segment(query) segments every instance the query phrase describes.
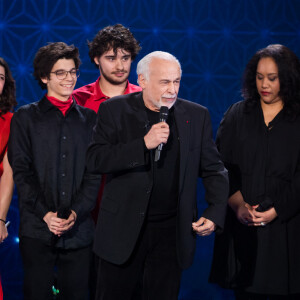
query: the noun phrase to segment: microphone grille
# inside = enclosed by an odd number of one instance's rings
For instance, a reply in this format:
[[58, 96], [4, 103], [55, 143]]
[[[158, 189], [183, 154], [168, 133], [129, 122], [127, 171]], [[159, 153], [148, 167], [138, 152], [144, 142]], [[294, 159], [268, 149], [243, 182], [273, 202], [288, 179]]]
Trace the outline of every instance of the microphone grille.
[[169, 110], [167, 106], [161, 106], [160, 111], [160, 118], [167, 119], [168, 117]]

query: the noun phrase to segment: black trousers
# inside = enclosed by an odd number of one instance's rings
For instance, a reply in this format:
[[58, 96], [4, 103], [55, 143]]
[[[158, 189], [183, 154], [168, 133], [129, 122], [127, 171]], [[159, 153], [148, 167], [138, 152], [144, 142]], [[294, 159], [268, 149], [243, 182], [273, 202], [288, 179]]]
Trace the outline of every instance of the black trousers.
[[260, 294], [250, 293], [243, 291], [239, 290], [235, 290], [235, 299], [238, 300], [299, 300], [300, 298], [300, 294], [290, 295], [286, 296], [280, 295], [266, 295]]
[[181, 273], [182, 271], [178, 263], [176, 249], [176, 227], [163, 228], [155, 227], [148, 224], [142, 231], [140, 238], [130, 259], [123, 265], [116, 265], [102, 259], [99, 260], [99, 266], [97, 284], [97, 291], [96, 300], [131, 300], [136, 298], [137, 286], [142, 278], [143, 285], [142, 290], [142, 299], [146, 300], [177, 300], [180, 286]]
[[60, 291], [56, 299], [71, 300], [83, 300], [88, 299], [88, 285], [89, 271], [91, 251], [91, 247], [87, 247], [78, 249], [71, 250], [59, 249], [48, 246], [39, 240], [25, 237], [21, 237], [20, 240], [20, 250], [22, 258], [24, 271], [24, 300], [44, 300], [53, 299], [52, 287], [54, 283], [55, 273], [55, 266], [57, 269], [57, 284], [56, 288]]

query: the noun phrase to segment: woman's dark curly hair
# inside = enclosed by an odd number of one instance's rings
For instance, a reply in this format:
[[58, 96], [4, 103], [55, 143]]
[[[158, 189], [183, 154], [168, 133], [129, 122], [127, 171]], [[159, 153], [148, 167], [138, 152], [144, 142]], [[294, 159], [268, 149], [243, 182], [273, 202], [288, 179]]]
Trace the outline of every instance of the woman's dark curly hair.
[[118, 47], [127, 51], [131, 54], [131, 58], [133, 61], [141, 49], [140, 44], [134, 37], [132, 33], [131, 33], [129, 29], [120, 24], [114, 24], [116, 25], [106, 27], [99, 31], [94, 38], [92, 42], [88, 42], [89, 50], [89, 55], [92, 63], [94, 63], [98, 69], [100, 67], [94, 62], [94, 57], [101, 57], [103, 54], [111, 49], [112, 49], [116, 55]]
[[47, 85], [41, 81], [42, 78], [46, 78], [50, 79], [50, 74], [53, 67], [56, 62], [60, 59], [73, 59], [75, 64], [75, 68], [78, 69], [81, 63], [79, 56], [79, 52], [78, 48], [73, 45], [68, 45], [63, 42], [53, 42], [55, 43], [50, 43], [45, 46], [41, 47], [37, 52], [34, 59], [33, 63], [34, 71], [33, 75], [35, 77], [42, 89], [46, 89]]
[[0, 58], [0, 66], [2, 66], [5, 70], [5, 81], [2, 93], [0, 96], [0, 117], [12, 109], [13, 109], [13, 107], [17, 105], [16, 98], [16, 92], [15, 81], [13, 78], [12, 74], [6, 61], [1, 57]]
[[260, 96], [257, 90], [256, 83], [256, 75], [258, 62], [263, 58], [269, 57], [274, 60], [278, 68], [278, 73], [280, 85], [280, 90], [279, 95], [284, 104], [284, 111], [288, 114], [294, 116], [300, 114], [300, 62], [295, 53], [285, 46], [278, 44], [273, 44], [256, 52], [255, 54], [248, 63], [245, 70], [243, 78], [242, 95], [244, 99], [247, 103], [249, 108], [260, 100]]

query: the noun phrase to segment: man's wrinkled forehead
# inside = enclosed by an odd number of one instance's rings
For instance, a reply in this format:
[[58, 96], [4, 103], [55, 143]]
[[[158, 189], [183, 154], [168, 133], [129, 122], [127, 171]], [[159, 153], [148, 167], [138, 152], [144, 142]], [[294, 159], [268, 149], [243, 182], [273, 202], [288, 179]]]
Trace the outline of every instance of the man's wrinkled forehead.
[[181, 78], [181, 72], [180, 65], [175, 61], [173, 61], [154, 57], [156, 58], [152, 58], [149, 64], [149, 70], [148, 68], [149, 75], [162, 76], [170, 77], [171, 76], [175, 77], [180, 80]]

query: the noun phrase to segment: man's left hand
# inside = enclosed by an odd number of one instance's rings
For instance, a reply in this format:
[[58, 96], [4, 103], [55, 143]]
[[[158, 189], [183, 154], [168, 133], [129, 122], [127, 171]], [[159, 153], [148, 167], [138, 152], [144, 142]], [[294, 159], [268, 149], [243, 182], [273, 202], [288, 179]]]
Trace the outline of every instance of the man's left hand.
[[214, 232], [216, 228], [216, 224], [210, 220], [203, 217], [201, 217], [197, 222], [193, 222], [192, 225], [193, 230], [200, 236], [207, 236]]
[[77, 214], [72, 209], [70, 216], [69, 215], [68, 219], [62, 219], [62, 223], [61, 221], [58, 231], [58, 236], [60, 236], [70, 230], [74, 225], [77, 218]]

